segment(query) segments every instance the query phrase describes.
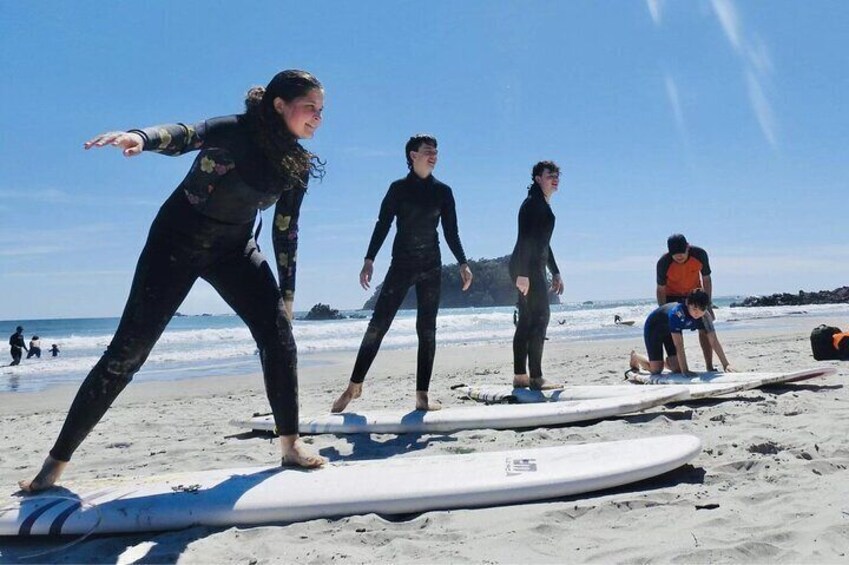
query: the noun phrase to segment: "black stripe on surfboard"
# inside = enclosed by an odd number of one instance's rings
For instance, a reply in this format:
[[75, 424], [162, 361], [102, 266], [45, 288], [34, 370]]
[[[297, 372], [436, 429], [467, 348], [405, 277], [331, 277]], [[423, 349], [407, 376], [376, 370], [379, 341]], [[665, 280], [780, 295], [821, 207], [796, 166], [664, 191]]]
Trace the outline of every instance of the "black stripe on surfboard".
[[32, 528], [36, 520], [42, 515], [50, 509], [67, 500], [68, 499], [62, 498], [46, 504], [32, 512], [22, 523], [18, 533], [19, 536], [29, 536]]
[[50, 527], [49, 534], [52, 535], [59, 535], [64, 524], [70, 516], [81, 507], [83, 503], [88, 503], [108, 493], [114, 492], [114, 489], [108, 488], [94, 493], [77, 501], [68, 508], [61, 512], [54, 520]]

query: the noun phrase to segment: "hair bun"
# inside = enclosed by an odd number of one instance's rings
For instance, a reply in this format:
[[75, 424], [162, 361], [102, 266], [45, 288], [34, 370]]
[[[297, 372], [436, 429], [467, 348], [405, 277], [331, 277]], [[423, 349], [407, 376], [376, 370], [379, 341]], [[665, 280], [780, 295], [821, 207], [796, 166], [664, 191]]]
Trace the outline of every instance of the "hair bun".
[[266, 91], [264, 86], [255, 86], [250, 88], [246, 94], [245, 101], [245, 105], [247, 112], [254, 108], [258, 108], [263, 97]]

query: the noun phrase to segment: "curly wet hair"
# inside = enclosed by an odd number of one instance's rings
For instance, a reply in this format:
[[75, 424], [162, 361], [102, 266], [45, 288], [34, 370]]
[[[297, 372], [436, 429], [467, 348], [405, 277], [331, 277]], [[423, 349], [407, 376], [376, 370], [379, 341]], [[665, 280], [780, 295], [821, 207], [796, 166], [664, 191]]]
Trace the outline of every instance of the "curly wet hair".
[[287, 185], [283, 188], [305, 187], [310, 178], [323, 179], [325, 162], [321, 161], [318, 156], [305, 149], [298, 141], [297, 137], [290, 132], [274, 108], [273, 101], [278, 97], [288, 102], [305, 95], [314, 89], [323, 89], [321, 83], [310, 73], [300, 70], [286, 70], [275, 75], [266, 87], [254, 86], [247, 92], [245, 100], [245, 114], [256, 141], [277, 172]]

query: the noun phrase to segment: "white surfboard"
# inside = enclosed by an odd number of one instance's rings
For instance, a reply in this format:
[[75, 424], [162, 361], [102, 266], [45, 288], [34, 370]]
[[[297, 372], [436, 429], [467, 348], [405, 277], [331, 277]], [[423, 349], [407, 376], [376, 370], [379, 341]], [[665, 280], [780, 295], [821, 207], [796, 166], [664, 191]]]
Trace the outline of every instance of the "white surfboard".
[[[635, 384], [617, 385], [567, 385], [560, 389], [538, 391], [525, 388], [514, 388], [509, 386], [487, 385], [464, 385], [451, 387], [457, 392], [473, 400], [488, 403], [516, 403], [523, 404], [549, 402], [564, 402], [589, 399], [621, 397], [642, 392], [641, 385]], [[730, 394], [752, 388], [751, 382], [731, 383], [668, 385], [658, 385], [654, 387], [662, 390], [669, 386], [676, 387], [683, 386], [689, 394], [677, 396], [674, 401], [685, 401]]]
[[689, 377], [679, 373], [662, 373], [658, 375], [652, 375], [645, 372], [631, 373], [630, 380], [641, 384], [664, 385], [726, 384], [733, 383], [748, 383], [752, 389], [782, 383], [788, 383], [828, 376], [836, 373], [836, 369], [832, 367], [820, 367], [786, 373], [731, 373], [711, 372], [699, 373], [694, 377]]
[[410, 457], [332, 464], [323, 469], [309, 471], [286, 468], [248, 468], [190, 473], [120, 482], [103, 481], [90, 490], [68, 490], [8, 500], [0, 512], [0, 536], [78, 535], [172, 530], [195, 526], [234, 526], [288, 522], [371, 513], [396, 514], [519, 503], [574, 495], [628, 484], [668, 472], [692, 460], [702, 450], [699, 439], [690, 435], [674, 435], [651, 438], [518, 450], [429, 457]]
[[[347, 412], [339, 414], [328, 414], [313, 418], [302, 418], [299, 424], [299, 433], [306, 434], [333, 433], [338, 434], [365, 433], [451, 433], [462, 430], [481, 429], [502, 429], [525, 428], [564, 424], [599, 419], [642, 410], [667, 403], [688, 394], [686, 387], [673, 387], [656, 390], [652, 387], [639, 390], [635, 393], [624, 397], [591, 399], [566, 402], [526, 405], [511, 405], [451, 407], [436, 411], [395, 411]], [[249, 420], [232, 420], [231, 425], [261, 431], [273, 431], [275, 426], [271, 415], [253, 417]]]

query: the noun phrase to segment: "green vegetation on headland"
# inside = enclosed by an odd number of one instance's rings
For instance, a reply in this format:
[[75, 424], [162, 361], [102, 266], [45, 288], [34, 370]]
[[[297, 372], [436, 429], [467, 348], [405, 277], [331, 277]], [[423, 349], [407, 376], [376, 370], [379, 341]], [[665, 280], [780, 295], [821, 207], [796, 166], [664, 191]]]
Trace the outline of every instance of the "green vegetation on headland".
[[793, 306], [817, 304], [826, 304], [849, 303], [849, 286], [844, 286], [830, 291], [824, 290], [813, 292], [807, 292], [800, 290], [798, 294], [782, 293], [778, 293], [768, 296], [750, 296], [740, 302], [731, 303], [731, 307], [788, 306]]
[[[494, 259], [469, 260], [468, 264], [474, 275], [473, 283], [467, 292], [462, 292], [458, 264], [443, 266], [440, 304], [441, 308], [512, 306], [517, 302], [517, 291], [509, 273], [510, 254]], [[415, 291], [412, 287], [401, 305], [402, 309], [416, 308]], [[373, 310], [382, 286], [378, 284], [373, 295], [363, 306], [363, 310]], [[550, 304], [560, 304], [559, 297], [550, 293]]]

